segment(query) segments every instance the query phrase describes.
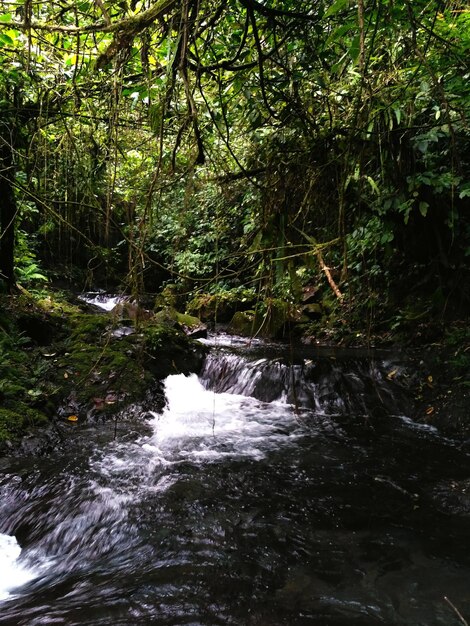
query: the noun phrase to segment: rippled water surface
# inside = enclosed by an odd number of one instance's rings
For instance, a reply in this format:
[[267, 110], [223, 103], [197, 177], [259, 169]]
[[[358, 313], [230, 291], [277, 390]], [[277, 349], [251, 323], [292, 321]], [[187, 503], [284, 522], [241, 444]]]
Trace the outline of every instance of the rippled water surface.
[[47, 458], [3, 461], [0, 483], [0, 624], [25, 625], [48, 624], [213, 626], [218, 625], [260, 626], [347, 625], [462, 625], [458, 612], [470, 619], [469, 510], [462, 485], [469, 476], [468, 455], [429, 427], [418, 427], [404, 411], [405, 401], [398, 386], [386, 377], [392, 365], [382, 362], [305, 359], [290, 367], [282, 358], [253, 355], [248, 358], [224, 351], [209, 359], [200, 377], [171, 376], [166, 382], [168, 406], [162, 414], [153, 413], [139, 423], [122, 424], [115, 440], [113, 427], [78, 426], [63, 450]]

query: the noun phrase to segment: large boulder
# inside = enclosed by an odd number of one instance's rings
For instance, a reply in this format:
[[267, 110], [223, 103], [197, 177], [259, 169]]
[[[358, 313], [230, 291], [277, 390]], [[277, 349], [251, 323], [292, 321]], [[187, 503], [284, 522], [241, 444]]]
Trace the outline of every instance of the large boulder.
[[290, 332], [294, 326], [305, 321], [304, 317], [299, 309], [290, 303], [277, 299], [270, 299], [263, 302], [261, 306], [256, 310], [240, 311], [234, 314], [229, 324], [227, 329], [229, 333], [245, 336], [259, 336], [267, 338], [281, 338]]
[[174, 307], [168, 306], [156, 313], [154, 318], [156, 323], [166, 325], [183, 331], [188, 336], [194, 338], [201, 338], [207, 336], [207, 327], [198, 317], [188, 314], [178, 312]]
[[196, 296], [188, 303], [187, 308], [188, 313], [195, 315], [205, 322], [227, 323], [233, 318], [234, 314], [240, 311], [248, 311], [254, 308], [256, 304], [256, 295], [252, 290], [241, 288], [237, 288], [232, 290], [222, 291], [216, 294], [211, 294], [203, 293]]

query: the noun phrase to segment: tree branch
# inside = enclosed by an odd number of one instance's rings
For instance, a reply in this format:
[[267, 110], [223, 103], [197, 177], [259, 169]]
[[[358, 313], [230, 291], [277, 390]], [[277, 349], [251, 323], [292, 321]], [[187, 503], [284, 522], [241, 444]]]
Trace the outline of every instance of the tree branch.
[[[179, 4], [179, 0], [158, 0], [150, 8], [138, 14], [113, 23], [99, 22], [85, 26], [63, 26], [42, 22], [14, 22], [14, 28], [27, 31], [30, 28], [37, 31], [53, 32], [75, 34], [95, 33], [98, 32], [109, 33], [124, 32], [130, 35], [136, 35], [149, 26], [158, 19], [162, 17]], [[0, 27], [4, 27], [11, 28], [13, 23], [0, 23]]]

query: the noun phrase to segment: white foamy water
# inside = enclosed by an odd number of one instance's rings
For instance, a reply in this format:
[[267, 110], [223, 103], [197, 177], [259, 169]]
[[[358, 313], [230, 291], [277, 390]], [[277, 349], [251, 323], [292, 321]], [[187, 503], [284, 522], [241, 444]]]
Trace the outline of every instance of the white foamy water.
[[79, 299], [87, 303], [98, 307], [106, 311], [111, 311], [115, 306], [121, 302], [125, 301], [127, 298], [124, 296], [108, 296], [105, 294], [84, 294], [80, 296], [79, 295]]
[[200, 461], [226, 458], [249, 457], [256, 459], [264, 458], [268, 451], [290, 444], [303, 434], [303, 428], [294, 412], [289, 406], [279, 403], [265, 403], [250, 397], [226, 393], [217, 393], [205, 389], [196, 376], [172, 375], [165, 380], [165, 388], [168, 405], [162, 414], [153, 413], [153, 422], [154, 434], [144, 447], [147, 451], [153, 449], [162, 462], [175, 462], [185, 459]]
[[206, 338], [201, 338], [197, 341], [206, 345], [218, 347], [247, 347], [269, 345], [268, 341], [257, 338], [244, 337], [221, 332], [215, 334], [211, 334]]
[[8, 598], [14, 590], [35, 577], [33, 572], [23, 567], [18, 561], [19, 557], [21, 553], [21, 549], [14, 537], [0, 533], [0, 600], [4, 600]]

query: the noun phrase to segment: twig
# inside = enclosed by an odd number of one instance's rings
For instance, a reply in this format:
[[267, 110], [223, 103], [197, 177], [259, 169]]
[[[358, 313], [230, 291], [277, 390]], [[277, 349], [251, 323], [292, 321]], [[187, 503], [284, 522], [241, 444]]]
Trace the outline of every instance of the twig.
[[338, 299], [338, 300], [343, 301], [343, 295], [336, 284], [331, 274], [330, 269], [326, 265], [324, 261], [323, 256], [320, 249], [317, 249], [316, 252], [320, 267], [325, 274], [329, 284], [332, 290]]
[[465, 619], [456, 606], [450, 601], [448, 597], [444, 596], [444, 599], [454, 611], [464, 626], [469, 626], [468, 622]]

